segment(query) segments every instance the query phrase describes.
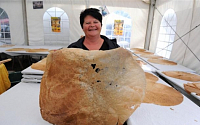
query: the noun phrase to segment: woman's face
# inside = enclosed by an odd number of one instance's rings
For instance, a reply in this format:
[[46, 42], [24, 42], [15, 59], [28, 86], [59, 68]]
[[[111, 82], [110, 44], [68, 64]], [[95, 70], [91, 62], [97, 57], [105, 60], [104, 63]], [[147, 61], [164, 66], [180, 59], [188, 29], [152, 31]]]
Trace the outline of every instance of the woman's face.
[[99, 36], [101, 31], [101, 25], [100, 21], [89, 15], [85, 17], [83, 25], [83, 30], [86, 36]]

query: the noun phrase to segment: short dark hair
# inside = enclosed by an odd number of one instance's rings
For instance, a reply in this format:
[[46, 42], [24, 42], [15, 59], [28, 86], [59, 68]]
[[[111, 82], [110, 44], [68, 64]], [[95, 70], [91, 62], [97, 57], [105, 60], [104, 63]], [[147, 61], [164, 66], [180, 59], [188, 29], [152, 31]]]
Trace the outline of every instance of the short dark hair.
[[84, 10], [83, 10], [80, 15], [80, 24], [83, 29], [83, 25], [85, 17], [89, 15], [100, 21], [100, 22], [102, 26], [102, 16], [98, 9], [94, 8], [88, 8]]

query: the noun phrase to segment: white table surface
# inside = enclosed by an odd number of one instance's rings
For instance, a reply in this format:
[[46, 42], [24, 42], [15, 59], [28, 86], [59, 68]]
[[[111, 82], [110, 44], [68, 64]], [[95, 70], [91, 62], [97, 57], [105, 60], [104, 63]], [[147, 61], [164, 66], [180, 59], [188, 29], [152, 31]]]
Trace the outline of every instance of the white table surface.
[[0, 96], [0, 125], [51, 125], [41, 117], [39, 105], [39, 90], [40, 84], [34, 83], [19, 83], [13, 87], [2, 94]]
[[135, 59], [138, 60], [140, 60], [144, 62], [145, 64], [146, 62], [146, 65], [142, 65], [142, 67], [141, 68], [145, 71], [152, 72], [156, 72], [157, 69], [156, 69], [150, 65], [148, 64], [150, 63], [148, 63], [143, 60], [139, 58]]
[[10, 48], [11, 47], [0, 47], [0, 53], [2, 53], [6, 51], [6, 50]]
[[26, 75], [30, 74], [28, 75], [35, 75], [33, 74], [39, 75], [43, 75], [44, 73], [44, 71], [33, 69], [32, 69], [30, 65], [29, 67], [21, 71], [22, 74], [28, 74]]
[[34, 78], [35, 79], [41, 80], [42, 79], [42, 75], [40, 75], [34, 74], [36, 75], [23, 74], [22, 77], [28, 79]]
[[44, 71], [33, 69], [32, 69], [30, 65], [29, 67], [21, 71], [21, 72], [23, 75], [22, 76], [23, 78], [21, 80], [22, 82], [27, 83], [40, 83], [43, 75], [44, 73]]
[[195, 72], [195, 71], [191, 69], [186, 67], [179, 64], [175, 65], [164, 65], [160, 64], [152, 63], [148, 61], [147, 62], [148, 58], [146, 58], [139, 56], [142, 54], [136, 54], [132, 51], [133, 54], [137, 56], [141, 59], [145, 61], [154, 67], [158, 70], [167, 71], [173, 71], [171, 70], [178, 71], [184, 71], [191, 72]]
[[[184, 99], [182, 103], [178, 105], [174, 106], [162, 106], [153, 104], [143, 103], [141, 104], [139, 108], [137, 108], [135, 112], [132, 114], [128, 120], [128, 125], [200, 125], [200, 107], [198, 106], [186, 97], [184, 95]], [[163, 81], [164, 80], [159, 79], [157, 83], [161, 83], [165, 85], [169, 86], [168, 84]]]
[[31, 78], [27, 79], [28, 78], [23, 78], [22, 77], [21, 82], [28, 83], [41, 83], [41, 78], [40, 80], [35, 78]]
[[28, 55], [47, 55], [50, 53], [48, 52], [33, 52], [19, 51], [6, 51], [7, 49], [18, 48], [23, 48], [36, 49], [40, 49], [40, 48], [52, 50], [56, 50], [62, 48], [62, 46], [47, 46], [43, 45], [39, 46], [27, 46], [23, 45], [25, 46], [21, 45], [22, 46], [18, 45], [14, 45], [16, 46], [6, 47], [0, 47], [0, 51], [7, 54], [11, 56]]
[[[49, 125], [51, 124], [42, 119], [40, 112], [39, 104], [39, 100], [40, 84], [34, 83], [25, 83], [21, 82], [7, 91], [1, 95], [0, 96], [0, 120], [0, 125]], [[200, 123], [200, 107], [199, 107], [191, 101], [185, 97], [184, 96], [184, 101], [180, 104], [176, 106], [161, 106], [152, 104], [148, 104], [144, 103], [132, 114], [128, 121], [128, 125], [199, 125]], [[158, 83], [161, 83], [159, 79]], [[167, 83], [162, 83], [165, 84]]]
[[179, 64], [175, 65], [164, 65], [148, 62], [157, 68], [159, 69], [157, 70], [168, 71], [184, 71], [191, 72], [195, 72], [195, 71], [186, 67]]

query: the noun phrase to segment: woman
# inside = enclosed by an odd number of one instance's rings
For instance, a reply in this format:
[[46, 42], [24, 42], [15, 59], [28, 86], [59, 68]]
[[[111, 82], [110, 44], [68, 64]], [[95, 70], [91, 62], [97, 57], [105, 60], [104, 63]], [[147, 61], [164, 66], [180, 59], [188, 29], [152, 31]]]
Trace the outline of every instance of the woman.
[[88, 8], [81, 12], [80, 17], [80, 24], [85, 34], [85, 36], [81, 38], [76, 42], [73, 43], [68, 46], [68, 48], [81, 48], [85, 50], [108, 50], [118, 48], [119, 46], [116, 41], [116, 39], [109, 39], [105, 36], [101, 35], [100, 34], [102, 26], [102, 16], [99, 11], [98, 9], [92, 8]]
[[[116, 39], [108, 39], [106, 36], [100, 35], [101, 30], [102, 26], [102, 15], [100, 14], [98, 9], [92, 8], [88, 8], [81, 12], [80, 17], [80, 24], [85, 34], [85, 36], [81, 37], [78, 41], [73, 43], [68, 46], [68, 48], [81, 48], [85, 50], [107, 50], [114, 49], [120, 47], [117, 43]], [[127, 125], [126, 121], [124, 124], [125, 125]]]

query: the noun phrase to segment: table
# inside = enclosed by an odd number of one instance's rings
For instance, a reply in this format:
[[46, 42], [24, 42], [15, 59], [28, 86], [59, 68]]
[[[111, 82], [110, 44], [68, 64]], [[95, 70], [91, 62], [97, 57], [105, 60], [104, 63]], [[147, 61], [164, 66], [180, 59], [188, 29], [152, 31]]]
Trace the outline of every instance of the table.
[[[16, 85], [12, 88], [7, 91], [0, 96], [0, 115], [1, 117], [0, 124], [5, 125], [9, 124], [22, 125], [27, 125], [31, 124], [36, 125], [47, 125], [51, 124], [42, 119], [40, 112], [39, 103], [39, 98], [40, 84], [38, 83], [28, 83], [20, 82], [20, 83]], [[191, 101], [186, 97], [184, 95], [184, 99], [182, 103], [178, 105], [174, 106], [162, 106], [151, 104], [142, 103], [140, 107], [132, 114], [128, 120], [128, 125], [180, 125], [184, 124], [193, 125], [199, 125], [200, 119], [200, 107]], [[24, 74], [34, 73], [37, 74], [38, 72], [42, 74], [42, 72], [36, 71], [35, 71], [29, 67], [29, 69], [24, 70]], [[169, 86], [169, 85], [160, 79], [159, 79], [158, 83], [161, 83]]]
[[[142, 103], [136, 110], [129, 118], [128, 121], [128, 125], [199, 125], [200, 123], [200, 107], [198, 106], [186, 97], [184, 96], [183, 102], [181, 104], [174, 106], [161, 106], [153, 104]], [[161, 83], [165, 85], [169, 86], [168, 84], [163, 81], [164, 80], [158, 79], [160, 80], [156, 83]]]
[[44, 73], [44, 71], [33, 69], [32, 69], [30, 65], [29, 67], [25, 69], [22, 71], [20, 72], [24, 75], [22, 75], [23, 79], [21, 81], [28, 83], [40, 83], [43, 75]]
[[[142, 54], [137, 54], [133, 52], [135, 51], [132, 50], [128, 50], [132, 52], [132, 54], [138, 57], [142, 60], [147, 63], [153, 67], [157, 70], [168, 71], [184, 71], [191, 72], [195, 72], [195, 71], [184, 66], [179, 64], [175, 65], [164, 65], [160, 64], [152, 63], [148, 61], [148, 58], [146, 58], [139, 56]], [[150, 52], [148, 50], [145, 51]]]
[[[164, 71], [156, 71], [160, 77], [161, 77], [167, 81], [173, 86], [183, 93], [191, 99], [200, 106], [200, 96], [197, 96], [196, 93], [193, 93], [189, 94], [185, 91], [184, 86], [184, 84], [188, 83], [192, 83], [193, 82], [189, 81], [178, 79], [171, 77], [168, 76], [162, 73]], [[199, 75], [194, 73], [189, 72], [187, 72], [192, 74]]]
[[43, 46], [45, 45], [41, 46], [26, 46], [14, 45], [16, 46], [4, 47], [0, 47], [0, 52], [5, 53], [11, 56], [27, 55], [37, 55], [41, 56], [50, 54], [48, 53], [50, 52], [33, 52], [19, 51], [6, 51], [7, 49], [18, 48], [22, 48], [37, 49], [41, 48], [45, 49], [54, 50], [60, 49], [63, 47], [61, 46]]
[[[138, 57], [136, 60], [137, 62], [137, 60], [141, 60], [143, 62], [147, 64], [141, 66], [141, 68], [145, 71], [156, 72], [157, 69], [155, 69], [157, 68], [151, 65], [146, 61], [145, 61], [142, 59]], [[133, 53], [133, 55], [134, 55], [134, 54]]]
[[32, 83], [25, 83], [21, 82], [19, 83], [1, 95], [0, 96], [0, 120], [1, 118], [0, 123], [2, 125], [35, 125], [51, 125], [41, 117], [39, 105], [39, 98], [40, 84]]
[[21, 69], [24, 69], [19, 57], [20, 56], [28, 56], [29, 60], [29, 62], [31, 65], [30, 56], [40, 56], [41, 59], [41, 56], [46, 56], [50, 53], [48, 52], [34, 52], [18, 51], [6, 51], [6, 50], [14, 48], [25, 48], [34, 49], [38, 49], [42, 48], [44, 49], [55, 50], [63, 48], [62, 46], [44, 46], [46, 45], [38, 46], [30, 46], [17, 45], [13, 46], [5, 47], [0, 47], [0, 53], [4, 53], [12, 57], [13, 59], [13, 67], [14, 65], [15, 59], [17, 59], [20, 65]]
[[[182, 81], [178, 80], [174, 80], [174, 78], [171, 78], [166, 76], [162, 73], [160, 72], [165, 71], [180, 71], [192, 73], [195, 73], [195, 71], [193, 70], [178, 64], [176, 65], [164, 65], [148, 62], [148, 58], [141, 57], [140, 54], [138, 54], [134, 53], [134, 50], [127, 49], [132, 52], [132, 54], [136, 56], [141, 60], [142, 60], [152, 67], [154, 67], [155, 70], [150, 70], [155, 73], [162, 79], [168, 83], [176, 89], [182, 93], [187, 97], [198, 105], [200, 106], [200, 97], [198, 96], [194, 93], [188, 94], [184, 89], [183, 85], [183, 81], [181, 80]], [[186, 83], [189, 81], [184, 81]], [[146, 51], [148, 52], [147, 49]]]
[[[1, 118], [0, 123], [2, 125], [10, 125], [14, 123], [16, 125], [51, 125], [41, 117], [39, 105], [39, 98], [40, 84], [32, 83], [26, 83], [20, 82], [20, 83], [16, 85], [4, 93], [0, 96], [0, 114]], [[183, 124], [194, 125], [199, 125], [200, 119], [200, 108], [191, 101], [188, 99], [184, 97], [184, 101], [180, 104], [176, 106], [162, 106], [151, 104], [147, 104], [143, 103], [130, 117], [128, 120], [128, 125], [179, 125]]]

